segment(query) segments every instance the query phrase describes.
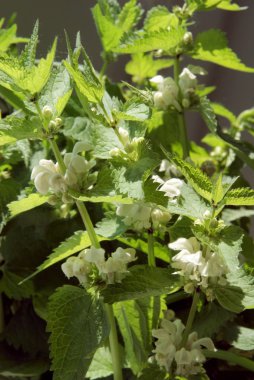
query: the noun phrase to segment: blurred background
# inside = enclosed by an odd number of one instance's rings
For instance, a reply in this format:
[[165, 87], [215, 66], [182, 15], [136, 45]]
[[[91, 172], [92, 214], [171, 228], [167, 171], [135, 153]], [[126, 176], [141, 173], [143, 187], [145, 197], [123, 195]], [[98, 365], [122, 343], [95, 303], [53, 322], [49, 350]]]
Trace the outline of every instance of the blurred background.
[[[17, 14], [18, 36], [30, 36], [37, 17], [40, 22], [40, 43], [38, 49], [38, 56], [44, 56], [51, 45], [55, 35], [58, 35], [57, 60], [62, 61], [67, 55], [64, 34], [64, 29], [66, 29], [74, 45], [77, 30], [81, 32], [82, 40], [96, 69], [100, 70], [102, 63], [100, 52], [101, 47], [90, 9], [96, 4], [96, 0], [77, 0], [73, 1], [65, 0], [0, 0], [0, 17], [10, 17], [15, 11]], [[219, 10], [196, 14], [195, 23], [191, 28], [194, 35], [199, 32], [211, 28], [219, 28], [225, 31], [229, 40], [229, 45], [246, 65], [254, 67], [254, 0], [235, 0], [242, 6], [248, 6], [248, 11], [230, 12]], [[208, 75], [200, 78], [203, 84], [216, 85], [217, 89], [209, 95], [210, 99], [221, 103], [230, 109], [233, 113], [238, 114], [243, 110], [254, 106], [254, 75], [230, 70], [211, 64], [200, 62], [208, 71]], [[197, 113], [188, 115], [188, 124], [189, 136], [198, 141], [207, 132]], [[122, 56], [117, 62], [110, 65], [108, 73], [112, 80], [131, 80], [124, 72], [124, 66], [128, 60], [128, 56]], [[182, 5], [183, 1], [157, 0], [139, 0], [143, 8], [147, 9], [160, 4], [170, 7], [174, 5]], [[251, 181], [254, 175], [247, 170], [246, 173]], [[121, 5], [127, 0], [120, 0]]]
[[[18, 34], [22, 36], [30, 36], [36, 19], [40, 20], [40, 44], [37, 52], [43, 56], [51, 44], [55, 35], [59, 37], [57, 60], [64, 59], [67, 54], [63, 30], [66, 29], [74, 43], [77, 31], [81, 32], [83, 42], [97, 70], [101, 68], [100, 50], [100, 44], [93, 21], [90, 9], [96, 4], [96, 0], [77, 0], [73, 1], [65, 0], [0, 0], [0, 17], [10, 17], [13, 12], [17, 12]], [[196, 24], [191, 27], [194, 34], [209, 28], [220, 28], [227, 33], [230, 47], [235, 51], [245, 64], [254, 67], [254, 0], [237, 0], [241, 6], [248, 6], [248, 11], [234, 12], [229, 12], [218, 10], [198, 14], [195, 19]], [[232, 71], [212, 64], [206, 66], [210, 74], [205, 78], [201, 78], [208, 84], [215, 84], [218, 88], [210, 97], [221, 102], [236, 114], [245, 108], [254, 107], [254, 75]], [[119, 62], [111, 65], [108, 72], [113, 80], [130, 79], [124, 75], [123, 64], [127, 60], [124, 56]], [[176, 5], [182, 5], [182, 1], [158, 0], [139, 0], [145, 9], [160, 4], [169, 6]], [[120, 0], [123, 5], [126, 0]]]

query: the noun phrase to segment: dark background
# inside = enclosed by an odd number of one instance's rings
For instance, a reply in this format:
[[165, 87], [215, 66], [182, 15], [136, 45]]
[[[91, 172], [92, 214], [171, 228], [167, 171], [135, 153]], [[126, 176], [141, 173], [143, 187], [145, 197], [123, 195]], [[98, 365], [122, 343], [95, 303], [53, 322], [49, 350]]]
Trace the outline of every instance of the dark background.
[[[17, 12], [18, 33], [22, 36], [30, 36], [36, 18], [40, 19], [40, 44], [38, 50], [39, 55], [43, 55], [50, 46], [56, 34], [59, 38], [57, 58], [59, 61], [67, 56], [63, 31], [66, 28], [74, 44], [76, 32], [81, 31], [83, 42], [96, 68], [100, 69], [101, 64], [100, 53], [100, 44], [93, 21], [90, 9], [96, 4], [96, 0], [75, 0], [71, 1], [63, 0], [0, 0], [0, 17], [9, 17], [13, 12]], [[230, 12], [216, 10], [205, 13], [199, 13], [196, 17], [196, 23], [192, 28], [193, 33], [210, 28], [220, 28], [227, 32], [230, 46], [239, 56], [245, 64], [254, 67], [254, 0], [238, 0], [238, 4], [249, 6], [248, 11]], [[208, 65], [209, 71], [209, 76], [202, 79], [208, 84], [217, 84], [217, 90], [211, 97], [221, 102], [237, 114], [246, 108], [254, 106], [254, 75], [233, 71], [214, 65]], [[164, 4], [170, 7], [174, 4], [182, 5], [182, 1], [158, 0], [140, 0], [144, 8], [149, 9], [152, 5]], [[109, 73], [112, 78], [116, 80], [123, 79], [123, 65], [118, 63], [111, 66]], [[122, 0], [122, 4], [126, 2]]]

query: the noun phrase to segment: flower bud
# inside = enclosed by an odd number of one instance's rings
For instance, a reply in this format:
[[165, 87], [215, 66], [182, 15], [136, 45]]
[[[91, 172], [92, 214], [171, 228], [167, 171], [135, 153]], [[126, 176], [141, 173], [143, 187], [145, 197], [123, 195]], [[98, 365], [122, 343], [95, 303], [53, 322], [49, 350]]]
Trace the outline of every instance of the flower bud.
[[54, 119], [56, 120], [54, 120], [57, 127], [60, 127], [62, 124], [62, 119], [58, 117], [56, 118]]
[[186, 32], [183, 37], [183, 41], [185, 45], [188, 45], [192, 43], [193, 41], [193, 36], [191, 32]]
[[58, 201], [58, 197], [54, 195], [51, 195], [48, 199], [48, 201], [47, 201], [50, 205], [55, 206], [56, 205]]
[[49, 129], [51, 130], [55, 130], [57, 127], [57, 125], [55, 121], [51, 120], [49, 123]]
[[211, 218], [211, 214], [212, 215], [210, 210], [206, 210], [203, 215], [204, 219], [207, 219]]
[[117, 157], [121, 155], [121, 150], [118, 148], [115, 148], [111, 149], [109, 153], [111, 157]]
[[52, 118], [53, 114], [53, 111], [51, 107], [47, 105], [45, 105], [42, 110], [42, 114], [45, 118], [49, 119]]
[[121, 127], [119, 127], [118, 130], [118, 132], [121, 138], [121, 142], [122, 142], [124, 146], [130, 142], [129, 135], [128, 131], [125, 129]]

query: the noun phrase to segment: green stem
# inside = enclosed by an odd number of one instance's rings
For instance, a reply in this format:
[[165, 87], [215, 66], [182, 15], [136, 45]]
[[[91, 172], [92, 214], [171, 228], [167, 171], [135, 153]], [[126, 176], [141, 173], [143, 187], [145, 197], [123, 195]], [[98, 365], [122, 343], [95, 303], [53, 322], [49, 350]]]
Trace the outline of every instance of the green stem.
[[54, 154], [59, 166], [61, 173], [64, 174], [66, 170], [66, 167], [62, 157], [61, 153], [55, 140], [51, 139], [50, 140], [50, 144]]
[[88, 212], [84, 203], [80, 201], [76, 201], [76, 204], [82, 219], [85, 226], [90, 239], [93, 246], [97, 248], [100, 248], [100, 244], [97, 236], [95, 231], [91, 220]]
[[100, 72], [100, 78], [102, 78], [106, 72], [106, 71], [108, 67], [108, 65], [109, 63], [105, 60], [103, 64], [102, 68]]
[[[177, 115], [180, 135], [180, 141], [182, 146], [183, 152], [183, 159], [184, 159], [189, 156], [189, 143], [188, 138], [186, 125], [185, 121], [184, 110], [180, 111], [182, 112], [178, 112], [178, 117]], [[174, 80], [178, 86], [180, 71], [179, 57], [174, 58]], [[181, 93], [180, 95], [180, 104], [181, 102]]]
[[202, 352], [207, 358], [211, 358], [224, 360], [230, 362], [245, 368], [253, 372], [254, 372], [254, 361], [251, 360], [228, 351], [219, 350], [215, 351], [206, 350], [202, 350]]
[[197, 306], [199, 298], [199, 292], [195, 291], [193, 298], [191, 308], [188, 317], [185, 329], [183, 334], [182, 345], [183, 346], [185, 346], [188, 339], [188, 337], [191, 331], [195, 316], [197, 308]]
[[148, 265], [151, 267], [155, 267], [156, 265], [155, 257], [154, 252], [154, 240], [153, 233], [149, 231], [148, 232]]
[[120, 353], [118, 342], [118, 338], [117, 333], [116, 326], [113, 309], [112, 305], [106, 304], [105, 305], [106, 311], [107, 313], [111, 328], [109, 338], [110, 348], [112, 359], [113, 368], [114, 374], [114, 380], [123, 380], [122, 369]]

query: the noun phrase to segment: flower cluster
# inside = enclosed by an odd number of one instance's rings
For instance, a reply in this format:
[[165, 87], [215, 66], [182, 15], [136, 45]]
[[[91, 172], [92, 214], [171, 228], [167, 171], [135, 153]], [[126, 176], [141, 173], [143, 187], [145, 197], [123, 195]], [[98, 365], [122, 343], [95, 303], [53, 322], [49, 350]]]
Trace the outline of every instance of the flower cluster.
[[168, 212], [163, 210], [158, 207], [155, 207], [149, 204], [140, 202], [133, 204], [122, 204], [117, 206], [116, 213], [117, 215], [123, 218], [124, 224], [133, 228], [134, 230], [139, 231], [152, 227], [156, 228], [167, 223], [171, 218], [171, 214]]
[[127, 265], [131, 262], [136, 260], [135, 255], [135, 250], [131, 248], [125, 249], [118, 247], [107, 260], [105, 257], [105, 250], [101, 248], [96, 248], [92, 246], [91, 248], [81, 251], [77, 257], [71, 257], [61, 266], [64, 273], [68, 278], [76, 276], [81, 284], [86, 285], [90, 282], [90, 276], [96, 271], [102, 280], [109, 284], [120, 283], [128, 272]]
[[168, 109], [170, 107], [174, 107], [177, 111], [181, 111], [182, 107], [186, 108], [190, 107], [195, 90], [197, 86], [197, 78], [188, 68], [184, 68], [179, 77], [178, 85], [171, 77], [164, 78], [162, 75], [158, 75], [150, 79], [150, 82], [156, 85], [158, 91], [154, 92], [153, 96], [154, 102], [155, 107], [164, 110]]
[[90, 170], [95, 166], [96, 162], [93, 160], [88, 161], [82, 156], [78, 154], [86, 149], [86, 145], [79, 142], [75, 144], [75, 145], [72, 153], [66, 153], [64, 157], [64, 163], [66, 167], [66, 172], [62, 173], [58, 164], [53, 162], [52, 160], [47, 160], [43, 159], [39, 161], [39, 165], [34, 167], [31, 174], [31, 178], [34, 182], [36, 188], [38, 192], [44, 195], [51, 191], [53, 193], [58, 196], [62, 196], [62, 201], [65, 202], [68, 200], [68, 188], [79, 190], [89, 189], [94, 183], [97, 177], [97, 173], [91, 173]]
[[214, 344], [210, 338], [204, 338], [198, 339], [198, 336], [196, 332], [192, 332], [188, 337], [186, 343], [183, 347], [183, 335], [185, 327], [179, 319], [172, 320], [166, 319], [162, 319], [159, 329], [152, 330], [152, 336], [158, 339], [155, 343], [156, 348], [153, 352], [155, 353], [155, 359], [160, 366], [165, 368], [167, 372], [174, 372], [175, 375], [183, 376], [187, 376], [206, 372], [202, 366], [206, 359], [202, 352], [202, 348], [206, 348], [209, 350], [215, 350]]
[[208, 299], [213, 300], [212, 291], [209, 287], [210, 286], [217, 283], [223, 285], [227, 282], [225, 276], [229, 271], [229, 270], [222, 257], [217, 253], [213, 252], [207, 247], [206, 252], [202, 252], [200, 244], [194, 236], [188, 239], [184, 238], [179, 238], [174, 242], [169, 244], [169, 248], [173, 250], [180, 251], [179, 253], [172, 257], [172, 267], [178, 269], [178, 274], [184, 277], [185, 286], [184, 288], [186, 292], [191, 293], [193, 292], [195, 286], [200, 286], [202, 290], [206, 293]]
[[135, 137], [131, 139], [129, 135], [129, 133], [127, 129], [120, 127], [117, 130], [118, 135], [119, 139], [123, 146], [123, 149], [117, 148], [115, 148], [110, 151], [110, 155], [113, 157], [120, 157], [124, 159], [128, 159], [131, 155], [136, 157], [133, 158], [137, 158], [135, 153], [136, 153], [141, 143], [142, 144], [145, 138], [141, 137]]
[[181, 186], [182, 188], [184, 182], [181, 180], [177, 178], [171, 178], [165, 181], [161, 179], [158, 175], [153, 175], [153, 180], [159, 184], [159, 191], [161, 191], [165, 193], [165, 197], [166, 195], [172, 201], [176, 201], [176, 198], [180, 196], [181, 192]]

